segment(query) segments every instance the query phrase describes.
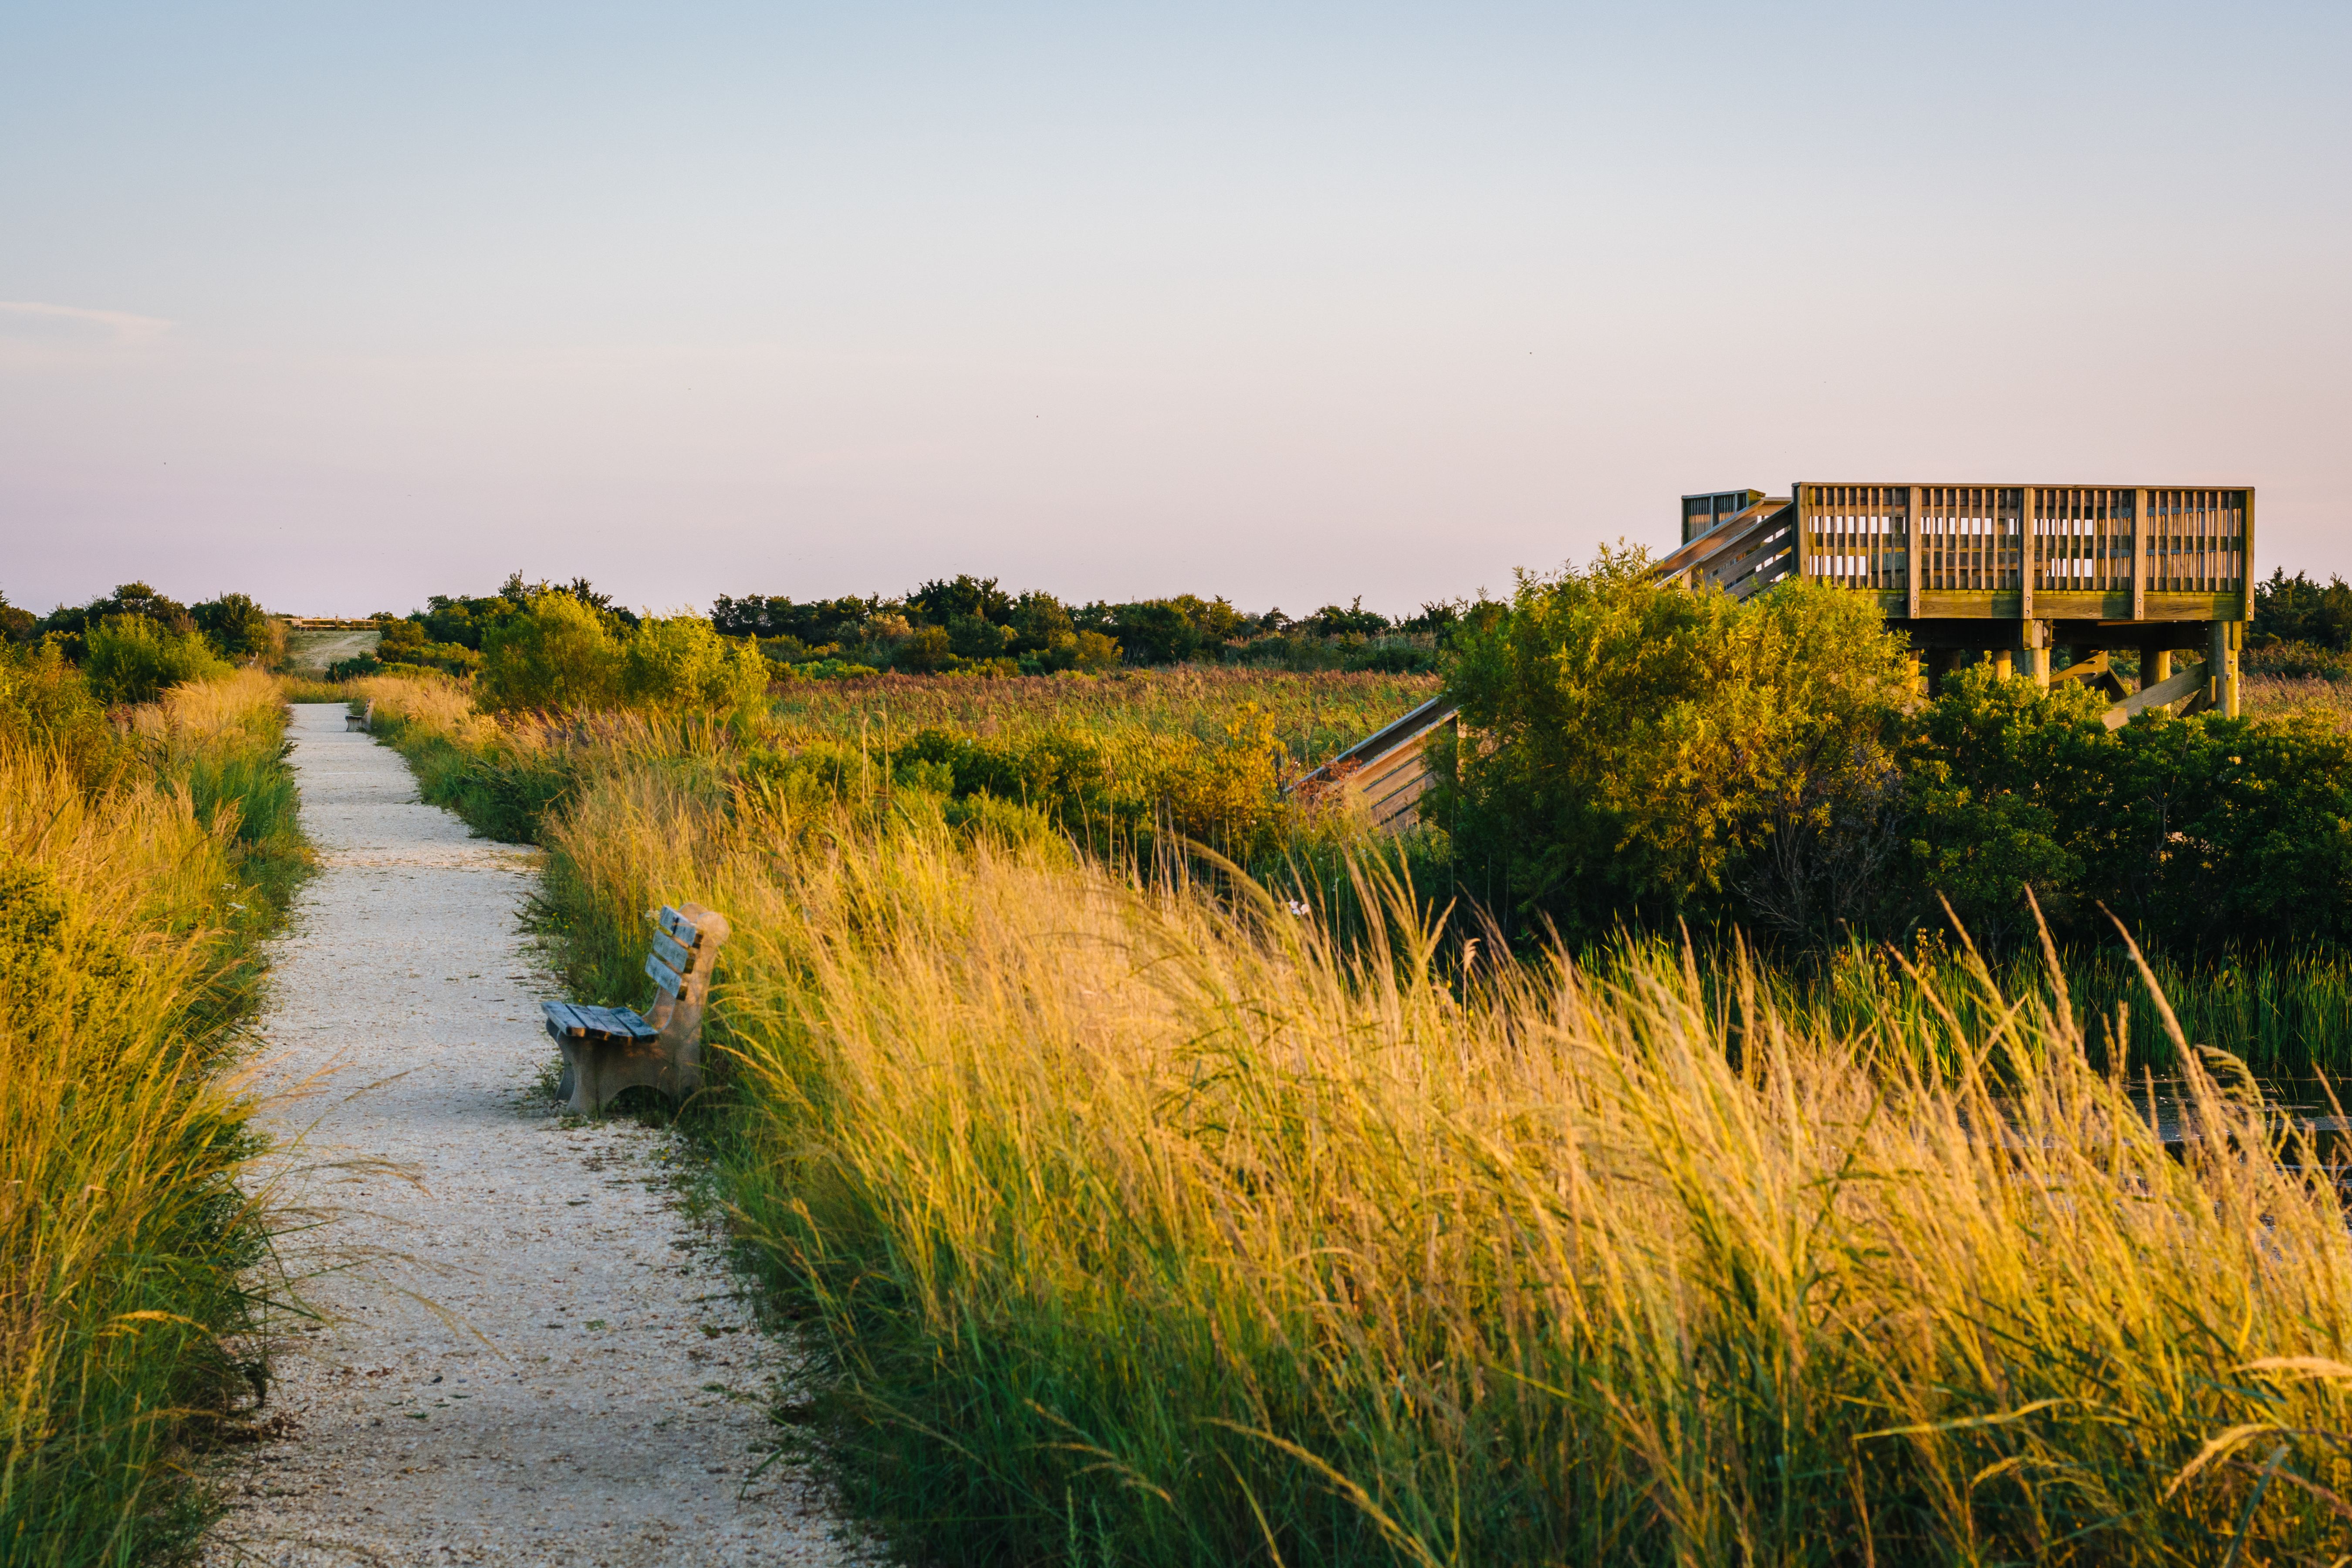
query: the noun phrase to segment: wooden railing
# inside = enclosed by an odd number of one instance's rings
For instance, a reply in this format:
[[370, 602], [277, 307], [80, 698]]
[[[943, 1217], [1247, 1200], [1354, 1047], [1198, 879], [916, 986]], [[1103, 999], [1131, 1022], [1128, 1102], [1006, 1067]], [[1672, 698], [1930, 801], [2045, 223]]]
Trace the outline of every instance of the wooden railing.
[[2242, 602], [2248, 586], [2252, 499], [2251, 489], [2190, 488], [1803, 483], [1795, 488], [1798, 570], [1811, 579], [1905, 598], [1898, 613], [1935, 615], [1920, 595], [2018, 594], [2028, 616], [2036, 595], [2128, 596], [2128, 618], [2143, 618], [2146, 595], [2237, 595]]

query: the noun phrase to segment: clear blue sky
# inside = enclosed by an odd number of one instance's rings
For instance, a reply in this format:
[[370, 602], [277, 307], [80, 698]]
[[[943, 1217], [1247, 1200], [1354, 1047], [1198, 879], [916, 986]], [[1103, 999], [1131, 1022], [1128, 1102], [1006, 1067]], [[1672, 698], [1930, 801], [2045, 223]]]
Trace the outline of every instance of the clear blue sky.
[[486, 592], [509, 572], [592, 578], [627, 603], [669, 608], [726, 593], [894, 592], [961, 570], [1083, 599], [1192, 591], [1300, 612], [1333, 596], [1398, 610], [1588, 555], [1603, 540], [1670, 542], [1681, 491], [1822, 479], [2251, 482], [2261, 487], [2262, 563], [2352, 573], [2343, 516], [2352, 408], [2352, 5], [9, 5], [0, 23], [0, 592], [38, 610], [139, 575], [184, 598], [242, 587], [290, 612], [407, 610], [432, 591]]

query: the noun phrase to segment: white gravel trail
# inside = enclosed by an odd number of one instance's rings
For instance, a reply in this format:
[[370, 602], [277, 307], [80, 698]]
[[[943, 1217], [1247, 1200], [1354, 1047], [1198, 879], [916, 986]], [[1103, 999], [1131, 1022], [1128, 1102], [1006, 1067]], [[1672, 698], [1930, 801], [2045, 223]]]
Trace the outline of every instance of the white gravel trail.
[[773, 1389], [793, 1372], [789, 1348], [758, 1332], [712, 1226], [684, 1213], [674, 1141], [628, 1123], [581, 1124], [560, 1116], [533, 1080], [552, 1052], [537, 1005], [552, 989], [525, 951], [518, 918], [538, 857], [476, 838], [450, 814], [422, 804], [399, 756], [345, 729], [341, 706], [302, 705], [292, 727], [304, 824], [321, 862], [276, 954], [273, 1003], [264, 1020], [268, 1088], [312, 1087], [273, 1112], [280, 1136], [303, 1135], [286, 1195], [331, 1218], [290, 1245], [355, 1260], [301, 1289], [331, 1320], [282, 1352], [268, 1406], [291, 1430], [230, 1462], [220, 1478], [233, 1507], [206, 1541], [206, 1563], [809, 1564], [877, 1561], [849, 1542], [825, 1491], [803, 1471], [781, 1461], [753, 1479], [777, 1431], [766, 1415]]

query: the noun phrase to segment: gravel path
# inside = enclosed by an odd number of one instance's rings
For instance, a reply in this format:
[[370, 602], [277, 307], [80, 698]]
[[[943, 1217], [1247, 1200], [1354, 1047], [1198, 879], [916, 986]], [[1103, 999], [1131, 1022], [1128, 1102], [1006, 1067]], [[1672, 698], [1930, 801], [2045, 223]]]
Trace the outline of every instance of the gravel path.
[[402, 759], [343, 727], [341, 706], [303, 705], [292, 725], [304, 821], [321, 860], [277, 955], [266, 1071], [279, 1094], [278, 1132], [305, 1135], [287, 1194], [331, 1221], [289, 1245], [323, 1268], [302, 1294], [331, 1319], [284, 1351], [269, 1405], [286, 1435], [246, 1451], [220, 1477], [233, 1508], [206, 1541], [206, 1563], [800, 1564], [877, 1561], [849, 1544], [820, 1486], [783, 1461], [753, 1478], [779, 1430], [767, 1417], [772, 1391], [793, 1372], [787, 1349], [758, 1333], [712, 1226], [688, 1215], [672, 1140], [630, 1124], [582, 1124], [558, 1115], [534, 1080], [551, 1053], [536, 1004], [551, 991], [523, 949], [517, 921], [537, 856], [471, 837], [453, 816], [421, 804]]

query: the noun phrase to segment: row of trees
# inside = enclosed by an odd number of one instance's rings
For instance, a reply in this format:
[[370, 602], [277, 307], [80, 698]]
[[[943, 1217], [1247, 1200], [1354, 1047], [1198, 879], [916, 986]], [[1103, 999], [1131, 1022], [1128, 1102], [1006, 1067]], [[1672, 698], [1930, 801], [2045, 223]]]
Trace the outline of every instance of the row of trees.
[[190, 606], [170, 598], [143, 583], [132, 582], [78, 606], [61, 606], [42, 617], [10, 604], [0, 595], [0, 630], [10, 643], [40, 646], [51, 658], [79, 668], [92, 695], [107, 704], [152, 700], [164, 688], [228, 668], [233, 663], [275, 664], [285, 653], [285, 626], [247, 595], [230, 592]]
[[724, 634], [754, 637], [772, 658], [789, 664], [839, 659], [887, 668], [930, 671], [1008, 659], [1023, 670], [1173, 664], [1199, 659], [1334, 668], [1357, 656], [1367, 668], [1382, 663], [1377, 642], [1389, 638], [1389, 665], [1433, 668], [1435, 645], [1469, 606], [1431, 604], [1412, 618], [1394, 620], [1360, 605], [1330, 605], [1297, 620], [1275, 608], [1258, 614], [1238, 610], [1228, 599], [1191, 595], [1122, 603], [1097, 601], [1072, 605], [1044, 591], [1010, 592], [996, 579], [964, 575], [930, 581], [898, 599], [877, 596], [801, 601], [771, 595], [721, 596], [713, 603], [712, 622]]
[[[1161, 665], [1203, 659], [1297, 668], [1434, 668], [1440, 646], [1465, 616], [1500, 610], [1466, 602], [1424, 605], [1416, 616], [1394, 620], [1360, 605], [1330, 605], [1297, 620], [1277, 610], [1240, 612], [1228, 600], [1188, 595], [1138, 602], [1070, 605], [1042, 590], [1013, 594], [994, 579], [966, 575], [933, 580], [898, 598], [877, 595], [802, 600], [778, 595], [719, 596], [709, 623], [721, 637], [751, 639], [777, 674], [844, 675], [886, 669], [919, 673], [993, 668], [1009, 674]], [[476, 671], [500, 628], [528, 615], [545, 595], [562, 595], [599, 617], [615, 638], [625, 638], [641, 619], [585, 580], [528, 582], [517, 572], [488, 596], [436, 595], [405, 617], [378, 612], [385, 631], [375, 662], [439, 668], [459, 675]]]

